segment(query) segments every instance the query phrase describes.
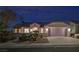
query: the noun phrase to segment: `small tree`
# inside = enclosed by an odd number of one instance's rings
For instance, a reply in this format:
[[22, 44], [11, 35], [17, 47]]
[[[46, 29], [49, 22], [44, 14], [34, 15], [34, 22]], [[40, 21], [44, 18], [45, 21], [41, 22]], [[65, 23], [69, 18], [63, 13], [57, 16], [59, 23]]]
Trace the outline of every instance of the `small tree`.
[[12, 10], [4, 10], [0, 11], [0, 42], [5, 42], [13, 38], [12, 36], [14, 35], [12, 34], [11, 33], [7, 31], [8, 26], [8, 22], [11, 20], [13, 20], [13, 22], [16, 18], [16, 13]]

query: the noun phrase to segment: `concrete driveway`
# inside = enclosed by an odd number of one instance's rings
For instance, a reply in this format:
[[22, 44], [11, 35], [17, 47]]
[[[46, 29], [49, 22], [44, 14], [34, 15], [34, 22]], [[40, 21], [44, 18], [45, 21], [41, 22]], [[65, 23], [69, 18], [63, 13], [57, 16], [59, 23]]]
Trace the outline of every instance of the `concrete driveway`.
[[9, 42], [0, 44], [0, 48], [39, 48], [37, 47], [41, 48], [40, 47], [44, 48], [45, 46], [45, 48], [50, 47], [79, 47], [79, 39], [68, 37], [47, 37], [47, 38], [49, 42], [50, 43], [33, 43], [29, 44], [23, 43], [15, 43]]
[[74, 38], [70, 37], [47, 37], [47, 38], [50, 44], [51, 43], [54, 45], [66, 45], [64, 44], [68, 45], [67, 44], [69, 45], [74, 44], [72, 45], [77, 44], [79, 44], [79, 39]]

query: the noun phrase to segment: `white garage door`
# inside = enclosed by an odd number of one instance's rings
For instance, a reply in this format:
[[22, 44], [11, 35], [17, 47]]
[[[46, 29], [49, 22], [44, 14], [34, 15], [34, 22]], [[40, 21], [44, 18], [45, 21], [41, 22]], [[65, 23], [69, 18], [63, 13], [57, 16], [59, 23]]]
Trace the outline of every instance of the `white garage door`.
[[65, 31], [65, 27], [52, 27], [50, 30], [50, 36], [65, 36], [66, 32]]

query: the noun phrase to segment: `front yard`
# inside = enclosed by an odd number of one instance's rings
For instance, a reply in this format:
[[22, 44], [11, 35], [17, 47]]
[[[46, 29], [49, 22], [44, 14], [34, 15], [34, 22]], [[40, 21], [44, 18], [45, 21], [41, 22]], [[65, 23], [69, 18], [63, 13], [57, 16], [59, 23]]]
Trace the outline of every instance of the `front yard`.
[[49, 43], [48, 39], [46, 38], [41, 38], [43, 39], [38, 39], [35, 41], [29, 41], [19, 42], [22, 43], [30, 44], [33, 43]]

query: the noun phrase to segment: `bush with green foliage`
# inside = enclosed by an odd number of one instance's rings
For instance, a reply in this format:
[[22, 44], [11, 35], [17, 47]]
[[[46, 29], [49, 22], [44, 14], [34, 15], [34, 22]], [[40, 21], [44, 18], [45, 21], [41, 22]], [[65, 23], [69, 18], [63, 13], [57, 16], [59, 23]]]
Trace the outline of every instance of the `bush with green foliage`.
[[26, 33], [20, 35], [22, 36], [19, 36], [19, 40], [20, 42], [25, 41], [35, 41], [39, 38], [42, 38], [42, 34], [41, 36], [38, 31], [33, 31], [35, 32], [30, 33], [32, 32], [26, 34]]
[[20, 41], [36, 41], [36, 40], [38, 37], [39, 34], [36, 30], [35, 32], [26, 34], [22, 34], [19, 38]]
[[29, 34], [22, 34], [19, 38], [20, 41], [30, 41], [30, 37], [31, 38]]

